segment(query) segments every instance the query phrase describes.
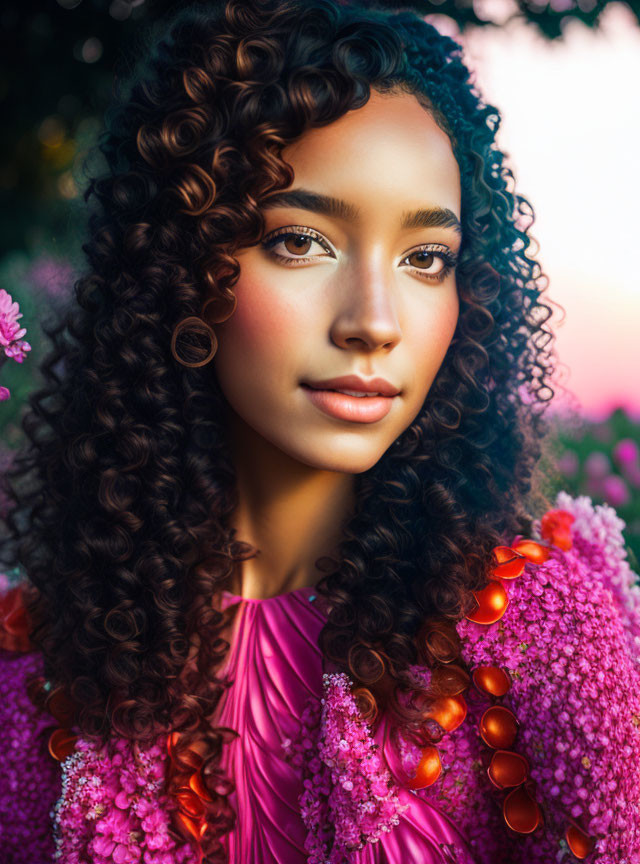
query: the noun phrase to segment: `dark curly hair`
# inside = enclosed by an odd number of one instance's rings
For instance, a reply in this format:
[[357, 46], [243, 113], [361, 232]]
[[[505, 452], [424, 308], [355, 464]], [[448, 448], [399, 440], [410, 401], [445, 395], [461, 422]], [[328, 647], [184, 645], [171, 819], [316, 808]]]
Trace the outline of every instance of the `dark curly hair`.
[[[460, 314], [452, 343], [419, 415], [372, 468], [355, 477], [357, 501], [335, 558], [323, 558], [318, 593], [331, 608], [319, 642], [324, 659], [352, 675], [359, 705], [372, 725], [385, 713], [419, 744], [438, 740], [438, 727], [428, 720], [436, 697], [459, 694], [469, 683], [454, 624], [475, 606], [472, 592], [487, 585], [493, 549], [518, 533], [531, 534], [535, 507], [548, 507], [538, 476], [555, 363], [541, 268], [530, 253], [533, 208], [514, 190], [513, 175], [495, 141], [501, 114], [482, 100], [461, 57], [461, 46], [414, 14], [321, 0], [231, 0], [181, 9], [150, 29], [143, 57], [125, 83], [119, 82], [98, 147], [108, 167], [86, 184], [85, 201], [93, 200], [85, 251], [88, 261], [68, 311], [45, 331], [54, 345], [41, 369], [46, 384], [32, 396], [22, 426], [29, 440], [10, 474], [13, 510], [7, 517], [15, 561], [25, 568], [32, 642], [43, 653], [46, 675], [75, 705], [78, 730], [106, 741], [112, 732], [141, 740], [159, 731], [178, 732], [177, 758], [196, 743], [203, 758], [202, 779], [210, 794], [202, 846], [208, 861], [224, 861], [222, 837], [235, 823], [228, 795], [233, 787], [219, 769], [221, 748], [233, 733], [210, 721], [228, 682], [216, 674], [229, 646], [223, 635], [225, 616], [212, 601], [230, 582], [235, 565], [257, 551], [234, 536], [230, 518], [237, 502], [221, 392], [191, 320], [230, 305], [240, 269], [235, 251], [260, 242], [264, 229], [261, 201], [292, 183], [293, 172], [280, 153], [303, 133], [364, 105], [372, 90], [412, 92], [449, 136], [461, 174], [463, 239], [457, 274]], [[430, 665], [434, 676], [429, 690], [410, 671], [413, 664]]]

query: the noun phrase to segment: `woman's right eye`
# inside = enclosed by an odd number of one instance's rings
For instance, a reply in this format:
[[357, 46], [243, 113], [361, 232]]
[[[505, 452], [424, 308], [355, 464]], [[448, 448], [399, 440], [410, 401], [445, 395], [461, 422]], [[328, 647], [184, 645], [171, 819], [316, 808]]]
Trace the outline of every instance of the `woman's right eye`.
[[[335, 257], [332, 251], [320, 235], [315, 232], [290, 228], [268, 237], [262, 242], [263, 248], [271, 255], [284, 263], [294, 263], [305, 262], [320, 257]], [[325, 251], [326, 255], [309, 254], [315, 244]], [[274, 250], [277, 246], [281, 247], [280, 253]]]

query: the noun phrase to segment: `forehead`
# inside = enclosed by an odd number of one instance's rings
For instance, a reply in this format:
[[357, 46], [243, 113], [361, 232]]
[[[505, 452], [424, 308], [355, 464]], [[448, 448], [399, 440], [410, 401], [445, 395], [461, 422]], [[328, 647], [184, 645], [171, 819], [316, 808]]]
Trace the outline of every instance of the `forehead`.
[[447, 207], [460, 216], [460, 173], [448, 135], [439, 127], [431, 114], [414, 95], [407, 93], [382, 94], [372, 90], [370, 99], [363, 107], [350, 111], [330, 124], [308, 130], [297, 140], [284, 149], [283, 156], [294, 169], [295, 185], [343, 198], [356, 204], [364, 216], [371, 211], [393, 211], [427, 205]]

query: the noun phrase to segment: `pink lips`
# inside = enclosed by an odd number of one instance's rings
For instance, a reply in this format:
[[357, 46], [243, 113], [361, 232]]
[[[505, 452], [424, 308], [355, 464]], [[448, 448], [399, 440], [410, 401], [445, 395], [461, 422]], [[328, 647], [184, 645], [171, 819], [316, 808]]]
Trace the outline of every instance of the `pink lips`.
[[[353, 375], [302, 384], [303, 389], [311, 401], [318, 409], [335, 418], [354, 422], [369, 423], [377, 422], [387, 415], [391, 409], [393, 399], [400, 391], [386, 380], [377, 377], [368, 381]], [[359, 397], [336, 392], [337, 388], [368, 393], [377, 393], [382, 395]]]

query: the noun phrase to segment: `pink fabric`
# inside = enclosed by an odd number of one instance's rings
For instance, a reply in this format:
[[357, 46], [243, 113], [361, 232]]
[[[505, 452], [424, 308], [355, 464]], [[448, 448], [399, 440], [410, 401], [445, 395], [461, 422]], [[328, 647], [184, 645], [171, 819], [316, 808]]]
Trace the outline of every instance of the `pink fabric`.
[[[285, 759], [286, 744], [299, 733], [299, 721], [308, 699], [322, 699], [322, 656], [317, 643], [325, 618], [315, 602], [314, 588], [308, 587], [265, 600], [245, 599], [224, 591], [220, 608], [238, 605], [224, 670], [235, 683], [224, 694], [214, 721], [236, 729], [241, 735], [223, 749], [223, 767], [237, 785], [230, 800], [238, 816], [235, 829], [224, 838], [230, 861], [269, 864], [302, 864], [308, 859], [304, 844], [307, 832], [300, 813], [299, 797], [304, 789], [300, 770]], [[433, 804], [400, 787], [400, 801], [408, 806], [400, 815], [400, 823], [374, 843], [349, 856], [351, 864], [398, 864], [402, 862], [476, 864], [469, 847], [450, 819]], [[384, 745], [384, 725], [375, 736], [393, 771], [396, 764], [388, 742]]]

